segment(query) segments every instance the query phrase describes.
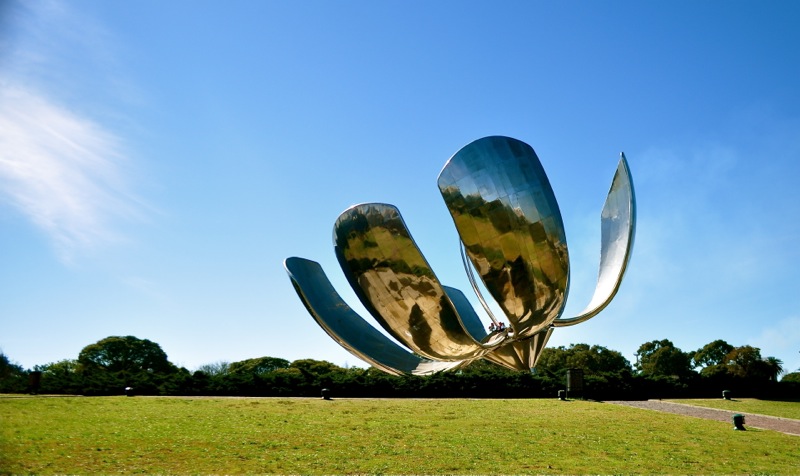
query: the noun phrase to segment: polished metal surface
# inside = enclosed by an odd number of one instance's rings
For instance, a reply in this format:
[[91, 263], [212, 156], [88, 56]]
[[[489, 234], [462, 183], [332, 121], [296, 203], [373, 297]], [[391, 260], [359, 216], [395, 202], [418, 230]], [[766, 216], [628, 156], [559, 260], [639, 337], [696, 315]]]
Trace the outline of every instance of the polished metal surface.
[[319, 264], [302, 258], [292, 257], [285, 260], [284, 265], [301, 300], [317, 323], [340, 345], [357, 357], [388, 373], [396, 375], [404, 374], [425, 375], [458, 367], [463, 362], [440, 362], [421, 359], [394, 343], [368, 323], [345, 303], [333, 287]]
[[464, 267], [469, 281], [480, 303], [495, 326], [501, 323], [495, 316], [485, 299], [478, 285], [473, 272], [473, 267], [467, 256], [467, 253], [462, 241], [460, 242], [460, 246], [462, 261]]
[[[441, 284], [416, 244], [395, 206], [379, 203], [360, 204], [345, 210], [335, 222], [333, 236], [336, 255], [347, 279], [367, 310], [393, 339], [414, 352], [410, 353], [367, 323], [342, 300], [317, 263], [300, 258], [287, 258], [285, 265], [296, 291], [311, 315], [331, 337], [356, 356], [389, 373], [423, 375], [457, 368], [481, 358], [513, 370], [529, 370], [535, 366], [555, 327], [571, 326], [589, 319], [606, 307], [617, 293], [632, 252], [636, 218], [635, 194], [627, 161], [622, 155], [601, 215], [602, 239], [598, 282], [591, 302], [577, 317], [561, 318], [569, 289], [569, 260], [563, 223], [555, 197], [545, 173], [533, 149], [519, 140], [495, 135], [474, 141], [457, 152], [445, 165], [438, 178], [438, 186], [459, 233], [465, 266], [472, 286], [492, 322], [489, 333], [463, 292]], [[509, 322], [508, 326], [493, 315], [472, 274], [473, 267]]]
[[345, 273], [365, 306], [390, 335], [421, 356], [442, 361], [452, 361], [478, 358], [491, 349], [491, 345], [480, 344], [468, 331], [450, 297], [438, 280], [411, 236], [397, 208], [389, 204], [369, 203], [351, 207], [340, 215], [334, 226], [334, 241], [337, 257]]
[[493, 136], [477, 140], [460, 149], [446, 164], [438, 177], [438, 185], [470, 259], [486, 288], [507, 316], [516, 338], [528, 337], [548, 327], [563, 311], [568, 286], [569, 262], [563, 222], [552, 188], [534, 150], [527, 144], [509, 137]]
[[489, 337], [480, 318], [464, 294], [458, 289], [447, 286], [443, 286], [444, 289], [454, 306], [459, 317], [465, 329], [474, 340], [486, 343]]
[[609, 304], [618, 291], [631, 256], [634, 242], [636, 215], [635, 195], [629, 167], [625, 155], [621, 154], [616, 172], [601, 214], [601, 254], [599, 274], [594, 294], [589, 304], [579, 315], [568, 319], [560, 318], [553, 322], [556, 327], [570, 326], [583, 322], [596, 315]]
[[532, 336], [522, 340], [509, 339], [506, 343], [490, 353], [484, 356], [484, 359], [513, 370], [529, 370], [535, 367], [539, 357], [553, 331], [553, 327], [551, 326], [537, 333]]

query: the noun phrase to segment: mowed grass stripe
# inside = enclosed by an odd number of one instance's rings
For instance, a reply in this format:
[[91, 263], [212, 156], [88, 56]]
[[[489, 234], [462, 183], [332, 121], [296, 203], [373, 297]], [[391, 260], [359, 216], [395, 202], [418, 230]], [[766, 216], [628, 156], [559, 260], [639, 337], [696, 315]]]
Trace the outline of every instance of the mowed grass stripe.
[[172, 474], [271, 473], [317, 474], [330, 473], [569, 473], [738, 474], [745, 473], [797, 474], [800, 470], [799, 438], [769, 431], [732, 432], [730, 424], [592, 402], [547, 400], [505, 400], [319, 399], [80, 397], [0, 399], [0, 468], [3, 473], [168, 473]]

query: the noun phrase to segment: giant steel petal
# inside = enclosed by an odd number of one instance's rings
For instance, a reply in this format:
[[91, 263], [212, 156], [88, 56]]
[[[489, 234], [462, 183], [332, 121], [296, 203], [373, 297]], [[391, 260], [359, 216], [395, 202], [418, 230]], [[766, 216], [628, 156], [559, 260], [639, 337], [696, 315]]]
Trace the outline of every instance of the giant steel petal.
[[491, 136], [474, 141], [461, 149], [448, 160], [438, 177], [438, 185], [470, 260], [485, 286], [507, 317], [516, 339], [530, 337], [548, 328], [563, 311], [568, 287], [569, 261], [562, 218], [553, 191], [542, 166], [533, 149], [526, 143], [509, 137]]
[[444, 289], [454, 306], [458, 315], [461, 320], [464, 327], [475, 340], [481, 342], [485, 342], [489, 337], [483, 324], [472, 306], [464, 294], [459, 289], [447, 286], [443, 286]]
[[420, 375], [427, 375], [446, 370], [452, 370], [465, 362], [439, 362], [422, 359], [399, 346], [370, 325], [344, 302], [333, 287], [319, 264], [313, 261], [296, 257], [285, 259], [284, 266], [301, 300], [311, 315], [324, 331], [344, 348], [357, 357], [386, 372], [395, 375], [407, 374]]
[[552, 333], [554, 328], [551, 326], [528, 338], [521, 340], [511, 340], [505, 343], [497, 349], [483, 357], [484, 359], [512, 370], [523, 371], [529, 371], [534, 368]]
[[463, 322], [453, 299], [457, 300], [460, 308], [466, 300], [460, 293], [448, 293], [438, 280], [408, 231], [397, 208], [391, 205], [378, 203], [367, 203], [353, 206], [341, 214], [334, 227], [334, 243], [337, 256], [344, 272], [357, 295], [367, 309], [392, 337], [418, 354], [433, 360], [454, 361], [479, 358], [500, 342], [499, 338], [487, 343], [478, 342], [480, 335], [476, 328], [477, 316], [467, 315], [467, 323]]
[[596, 315], [606, 307], [617, 293], [631, 257], [634, 241], [636, 218], [636, 203], [632, 179], [626, 157], [622, 154], [601, 215], [601, 225], [602, 231], [600, 267], [595, 291], [589, 305], [576, 317], [556, 319], [553, 324], [558, 327], [571, 326], [585, 321]]

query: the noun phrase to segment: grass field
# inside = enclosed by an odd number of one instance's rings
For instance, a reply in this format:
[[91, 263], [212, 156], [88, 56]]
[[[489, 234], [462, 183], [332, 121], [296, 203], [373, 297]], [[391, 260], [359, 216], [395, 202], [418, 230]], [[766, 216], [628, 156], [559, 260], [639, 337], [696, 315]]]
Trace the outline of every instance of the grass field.
[[326, 473], [478, 473], [485, 474], [512, 473], [609, 474], [613, 473], [682, 474], [800, 474], [800, 438], [770, 431], [734, 432], [729, 424], [594, 402], [546, 400], [354, 400], [219, 398], [38, 397], [34, 398], [0, 398], [0, 473], [94, 473], [200, 474], [265, 473], [321, 474]]
[[735, 399], [727, 400], [721, 399], [698, 399], [676, 400], [664, 400], [673, 402], [693, 405], [710, 408], [726, 410], [734, 412], [766, 415], [785, 418], [800, 419], [800, 401], [773, 401], [753, 399]]

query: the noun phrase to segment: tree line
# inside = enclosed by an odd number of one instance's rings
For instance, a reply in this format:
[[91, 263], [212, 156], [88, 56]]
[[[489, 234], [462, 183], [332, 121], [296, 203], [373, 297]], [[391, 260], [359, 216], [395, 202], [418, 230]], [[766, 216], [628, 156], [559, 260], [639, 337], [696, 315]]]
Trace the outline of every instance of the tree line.
[[322, 389], [328, 389], [329, 395], [341, 397], [392, 397], [551, 398], [564, 388], [568, 373], [576, 377], [579, 370], [582, 377], [580, 393], [570, 395], [601, 400], [624, 399], [719, 397], [724, 389], [739, 397], [800, 399], [800, 371], [780, 376], [784, 371], [782, 361], [773, 357], [762, 358], [759, 348], [749, 346], [733, 346], [722, 340], [716, 340], [693, 352], [683, 352], [667, 339], [650, 341], [639, 346], [633, 364], [619, 352], [598, 345], [578, 344], [543, 349], [537, 368], [531, 372], [515, 372], [482, 360], [474, 362], [458, 371], [427, 376], [391, 376], [373, 368], [343, 368], [326, 361], [307, 359], [293, 361], [267, 356], [235, 362], [217, 362], [204, 365], [192, 372], [169, 362], [167, 355], [157, 343], [132, 336], [111, 336], [83, 348], [76, 359], [69, 359], [25, 369], [0, 352], [0, 393], [19, 393], [102, 395], [134, 394], [143, 395], [274, 396], [320, 396]]

